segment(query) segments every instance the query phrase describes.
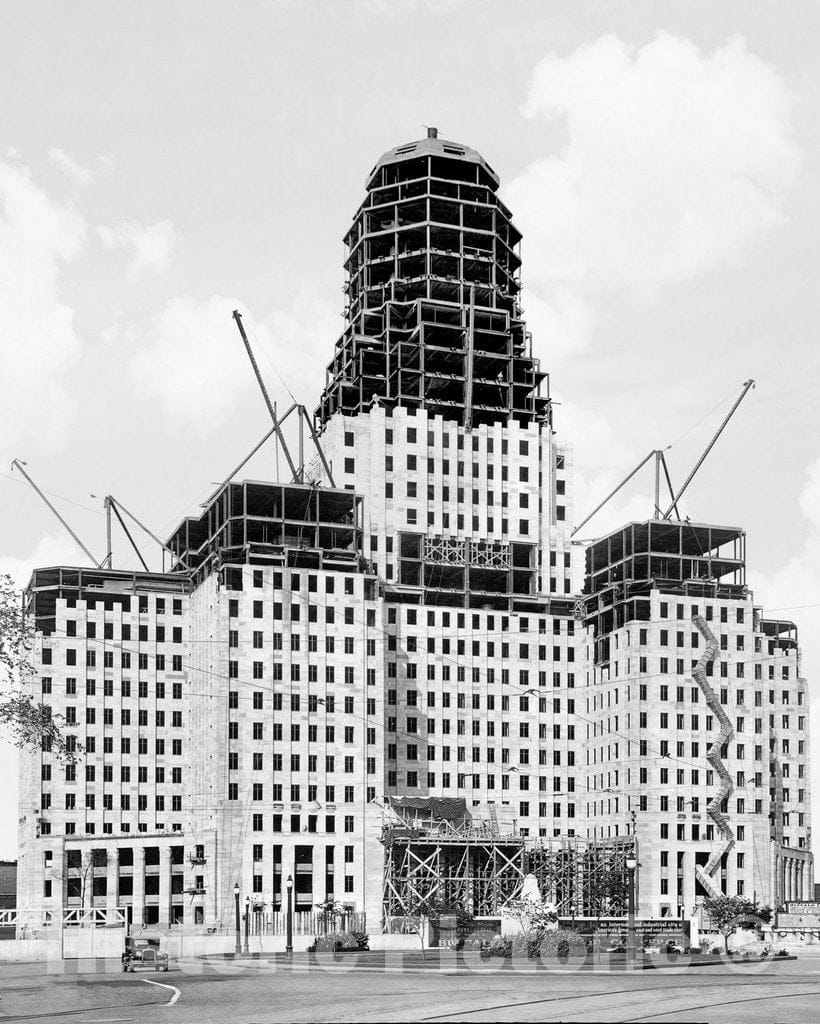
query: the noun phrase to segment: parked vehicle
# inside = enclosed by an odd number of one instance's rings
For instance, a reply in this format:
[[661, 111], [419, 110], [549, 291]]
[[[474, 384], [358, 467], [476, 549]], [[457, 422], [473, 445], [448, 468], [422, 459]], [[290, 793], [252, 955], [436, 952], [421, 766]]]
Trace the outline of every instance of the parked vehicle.
[[143, 937], [127, 936], [123, 959], [123, 972], [133, 972], [137, 970], [168, 971], [169, 961], [168, 953], [160, 949], [160, 939], [152, 937]]

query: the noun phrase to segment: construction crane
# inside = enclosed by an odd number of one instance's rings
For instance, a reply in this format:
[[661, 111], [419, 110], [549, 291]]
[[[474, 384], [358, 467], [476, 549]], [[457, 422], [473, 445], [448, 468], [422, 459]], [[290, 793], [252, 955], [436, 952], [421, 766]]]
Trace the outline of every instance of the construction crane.
[[[680, 520], [678, 503], [749, 390], [755, 386], [755, 380], [749, 379], [743, 383], [741, 392], [677, 493], [674, 492], [668, 468], [663, 450], [653, 449], [637, 465], [594, 509], [571, 533], [572, 537], [581, 529], [634, 477], [654, 455], [655, 461], [655, 481], [654, 518], [668, 520], [673, 513]], [[662, 514], [660, 508], [660, 472], [662, 468], [671, 499], [669, 506]]]
[[13, 459], [11, 466], [12, 471], [16, 468], [26, 480], [84, 553], [94, 566], [101, 567], [103, 563], [98, 561], [85, 545], [41, 489], [37, 485], [23, 467], [28, 464], [18, 459]]
[[[245, 330], [240, 312], [234, 309], [232, 315], [237, 325], [241, 338], [273, 423], [272, 432], [276, 434], [277, 440], [282, 449], [294, 482], [303, 483], [305, 475], [304, 458], [304, 430], [306, 425], [330, 486], [335, 487], [333, 475], [322, 448], [311, 417], [304, 405], [294, 402], [280, 419], [277, 415], [276, 405], [271, 400]], [[293, 459], [282, 432], [281, 427], [290, 414], [296, 411], [299, 422], [299, 456], [298, 467]], [[233, 475], [240, 469], [271, 435], [270, 431], [256, 446], [235, 471]]]
[[146, 572], [150, 571], [146, 562], [123, 518], [123, 514], [159, 545], [162, 551], [163, 565], [164, 570], [166, 551], [177, 559], [178, 563], [186, 570], [190, 569], [187, 563], [173, 552], [165, 543], [119, 501], [111, 495], [106, 495], [104, 502], [106, 513], [107, 555], [103, 564], [113, 569], [112, 538], [112, 526], [111, 513], [113, 512], [130, 544]]
[[673, 496], [672, 504], [663, 515], [662, 519], [668, 519], [680, 498], [686, 490], [737, 409], [749, 391], [755, 386], [755, 382], [752, 378], [743, 383], [742, 391], [720, 425], [677, 494]]

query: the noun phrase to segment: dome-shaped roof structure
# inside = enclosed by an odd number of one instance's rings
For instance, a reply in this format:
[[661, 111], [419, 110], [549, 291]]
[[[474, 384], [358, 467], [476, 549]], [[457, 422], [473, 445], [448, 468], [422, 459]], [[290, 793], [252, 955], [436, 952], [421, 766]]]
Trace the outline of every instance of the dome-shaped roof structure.
[[437, 128], [428, 128], [427, 138], [403, 144], [386, 151], [379, 159], [369, 175], [366, 184], [369, 189], [379, 169], [387, 165], [430, 155], [478, 164], [485, 170], [496, 187], [500, 184], [500, 178], [493, 169], [478, 151], [468, 146], [439, 138]]

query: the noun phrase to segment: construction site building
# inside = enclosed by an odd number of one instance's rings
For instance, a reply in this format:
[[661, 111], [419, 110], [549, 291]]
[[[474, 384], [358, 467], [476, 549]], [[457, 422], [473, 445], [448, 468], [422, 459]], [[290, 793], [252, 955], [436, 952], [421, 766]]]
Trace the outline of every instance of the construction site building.
[[764, 619], [745, 580], [745, 535], [741, 529], [652, 519], [623, 527], [587, 546], [584, 600], [588, 637], [584, 695], [585, 817], [591, 837], [604, 838], [621, 831], [634, 815], [641, 861], [641, 909], [653, 916], [689, 916], [704, 898], [723, 892], [776, 907], [788, 901], [810, 899], [813, 889], [809, 790], [808, 689], [801, 672], [796, 627], [790, 622]]
[[[806, 698], [792, 625], [764, 621], [745, 587], [742, 531], [663, 521], [631, 525], [589, 546], [584, 594], [573, 588], [572, 450], [555, 434], [546, 376], [533, 356], [520, 305], [520, 236], [498, 195], [499, 177], [475, 150], [439, 139], [433, 129], [427, 138], [389, 151], [376, 163], [346, 239], [347, 309], [315, 420], [323, 455], [288, 482], [228, 481], [167, 541], [176, 561], [166, 574], [60, 567], [35, 571], [26, 604], [40, 639], [36, 686], [82, 751], [76, 764], [63, 765], [46, 749], [22, 754], [19, 845], [20, 906], [125, 905], [131, 922], [231, 931], [235, 890], [270, 913], [282, 912], [285, 881], [292, 877], [295, 911], [306, 913], [329, 898], [365, 915], [372, 933], [420, 909], [419, 894], [462, 900], [482, 915], [497, 914], [530, 873], [571, 914], [622, 912], [625, 858], [639, 840], [639, 906], [643, 914], [690, 915], [706, 867], [714, 885], [772, 902], [810, 892]], [[691, 672], [706, 643], [694, 615], [717, 628], [720, 658], [708, 661], [736, 733], [727, 756], [735, 788], [724, 813], [735, 834], [723, 875], [708, 862], [726, 840], [706, 806], [721, 784], [707, 753], [718, 727]], [[602, 880], [621, 879], [607, 896]]]

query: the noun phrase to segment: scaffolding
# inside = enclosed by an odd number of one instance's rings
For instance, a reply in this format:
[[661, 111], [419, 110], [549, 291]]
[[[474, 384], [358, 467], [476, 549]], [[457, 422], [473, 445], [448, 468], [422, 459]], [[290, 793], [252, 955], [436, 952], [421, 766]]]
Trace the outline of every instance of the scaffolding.
[[561, 917], [623, 916], [627, 910], [629, 886], [628, 855], [636, 849], [634, 836], [595, 841], [574, 837], [535, 841], [511, 829], [504, 831], [494, 819], [478, 820], [466, 816], [460, 820], [444, 820], [422, 825], [412, 821], [384, 823], [381, 839], [385, 849], [383, 885], [383, 926], [386, 931], [402, 930], [406, 919], [435, 913], [438, 906], [459, 906], [476, 918], [498, 917], [507, 903], [521, 895], [526, 876], [534, 875], [543, 901], [553, 903]]

